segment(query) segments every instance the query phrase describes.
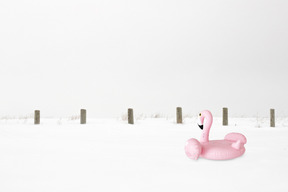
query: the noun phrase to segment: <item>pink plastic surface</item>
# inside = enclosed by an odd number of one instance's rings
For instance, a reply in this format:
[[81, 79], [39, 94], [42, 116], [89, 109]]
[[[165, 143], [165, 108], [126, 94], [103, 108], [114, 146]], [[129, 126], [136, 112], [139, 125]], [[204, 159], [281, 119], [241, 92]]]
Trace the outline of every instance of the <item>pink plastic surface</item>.
[[[224, 140], [209, 140], [209, 135], [210, 129], [212, 125], [213, 119], [211, 112], [206, 110], [199, 113], [199, 119], [203, 126], [202, 134], [199, 141], [193, 138], [189, 139], [185, 147], [185, 152], [188, 157], [192, 159], [197, 160], [200, 156], [207, 159], [218, 160], [224, 160], [236, 158], [244, 154], [245, 150], [244, 146], [247, 141], [244, 135], [237, 133], [230, 133], [225, 136]], [[205, 119], [205, 124], [203, 124]]]

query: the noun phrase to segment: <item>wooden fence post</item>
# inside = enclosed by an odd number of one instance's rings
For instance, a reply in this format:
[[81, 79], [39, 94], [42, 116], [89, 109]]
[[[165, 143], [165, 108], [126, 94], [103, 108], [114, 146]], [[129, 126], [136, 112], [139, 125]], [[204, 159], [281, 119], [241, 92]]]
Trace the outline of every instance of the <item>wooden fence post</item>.
[[223, 126], [227, 126], [228, 124], [228, 108], [223, 108]]
[[81, 109], [80, 114], [80, 124], [86, 124], [86, 109]]
[[133, 108], [132, 110], [132, 108], [128, 108], [128, 124], [134, 124]]
[[181, 107], [177, 107], [176, 109], [177, 123], [178, 124], [182, 124], [182, 108]]
[[270, 109], [270, 127], [275, 127], [275, 109]]
[[40, 124], [40, 110], [35, 110], [34, 113], [34, 124]]

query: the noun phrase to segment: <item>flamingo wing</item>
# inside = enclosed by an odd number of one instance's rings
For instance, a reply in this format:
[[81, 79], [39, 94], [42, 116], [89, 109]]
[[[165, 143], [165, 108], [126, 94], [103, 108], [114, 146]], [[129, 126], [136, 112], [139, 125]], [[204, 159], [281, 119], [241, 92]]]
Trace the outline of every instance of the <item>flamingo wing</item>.
[[186, 145], [185, 148], [185, 152], [187, 156], [191, 159], [197, 160], [199, 157], [202, 151], [202, 147], [200, 143], [197, 139], [192, 138], [188, 140]]

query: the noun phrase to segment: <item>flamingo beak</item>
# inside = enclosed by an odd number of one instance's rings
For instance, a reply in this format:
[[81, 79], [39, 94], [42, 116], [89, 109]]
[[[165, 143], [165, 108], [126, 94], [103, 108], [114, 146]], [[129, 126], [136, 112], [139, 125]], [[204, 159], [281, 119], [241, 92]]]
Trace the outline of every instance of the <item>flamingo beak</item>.
[[203, 117], [199, 116], [198, 121], [197, 123], [201, 130], [203, 130], [203, 119], [204, 121]]

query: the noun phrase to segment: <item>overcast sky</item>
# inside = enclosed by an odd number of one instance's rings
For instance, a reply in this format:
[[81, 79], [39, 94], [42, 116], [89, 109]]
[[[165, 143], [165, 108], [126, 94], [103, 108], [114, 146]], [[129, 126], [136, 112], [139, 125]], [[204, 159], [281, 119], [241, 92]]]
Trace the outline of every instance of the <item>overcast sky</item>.
[[153, 114], [151, 113], [174, 114], [177, 106], [183, 107], [183, 113], [195, 114], [204, 109], [210, 109], [214, 115], [221, 115], [222, 107], [228, 107], [231, 115], [240, 116], [268, 116], [270, 107], [276, 108], [276, 115], [288, 115], [288, 0], [250, 0], [228, 1], [210, 0], [206, 1], [180, 0], [147, 0], [143, 1], [127, 0], [51, 0], [47, 1], [21, 0], [0, 0], [0, 83], [1, 87], [0, 102], [0, 116], [11, 115], [23, 115], [33, 113], [34, 109], [40, 109], [43, 116], [67, 116], [79, 113], [80, 108], [86, 108], [90, 117], [119, 117], [126, 112], [128, 107], [133, 107], [136, 113]]

